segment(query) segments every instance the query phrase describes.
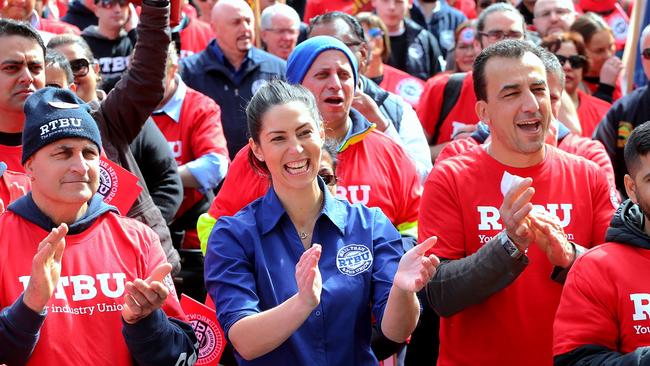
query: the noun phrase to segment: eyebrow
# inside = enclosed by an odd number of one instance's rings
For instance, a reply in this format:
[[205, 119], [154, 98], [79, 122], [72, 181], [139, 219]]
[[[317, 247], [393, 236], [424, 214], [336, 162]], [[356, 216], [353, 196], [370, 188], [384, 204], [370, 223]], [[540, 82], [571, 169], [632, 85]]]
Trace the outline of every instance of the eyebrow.
[[[284, 130], [274, 130], [267, 132], [266, 136], [267, 135], [276, 134], [281, 134], [287, 132]], [[295, 131], [297, 131], [311, 124], [310, 122], [305, 122], [296, 128]]]

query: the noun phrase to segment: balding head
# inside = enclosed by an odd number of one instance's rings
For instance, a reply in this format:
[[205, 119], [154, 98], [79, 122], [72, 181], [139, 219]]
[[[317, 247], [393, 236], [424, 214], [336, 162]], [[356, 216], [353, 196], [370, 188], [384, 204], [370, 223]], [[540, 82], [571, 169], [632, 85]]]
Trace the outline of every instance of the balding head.
[[[650, 24], [644, 28], [641, 34], [640, 45], [641, 52], [647, 49], [650, 49]], [[650, 59], [645, 59], [642, 55], [641, 60], [642, 66], [647, 79], [650, 79]]]
[[[242, 60], [253, 45], [254, 25], [254, 16], [252, 10], [244, 0], [219, 0], [212, 9], [211, 24], [217, 43], [226, 57], [232, 64], [233, 60]], [[232, 65], [237, 68], [240, 65]]]
[[555, 33], [567, 32], [575, 20], [577, 16], [574, 5], [572, 0], [537, 0], [534, 7], [534, 25], [542, 37]]

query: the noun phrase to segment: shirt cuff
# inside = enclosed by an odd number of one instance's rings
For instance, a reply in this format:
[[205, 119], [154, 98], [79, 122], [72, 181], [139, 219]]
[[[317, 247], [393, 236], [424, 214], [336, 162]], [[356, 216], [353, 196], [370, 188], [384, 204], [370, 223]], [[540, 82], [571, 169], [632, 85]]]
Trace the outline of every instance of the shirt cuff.
[[45, 309], [42, 313], [38, 313], [29, 308], [23, 301], [23, 294], [21, 294], [19, 298], [9, 307], [4, 310], [7, 318], [15, 328], [17, 330], [25, 334], [28, 334], [34, 336], [38, 333], [47, 315], [47, 311]]
[[217, 187], [224, 178], [228, 169], [228, 158], [223, 155], [215, 153], [208, 153], [196, 159], [185, 164], [185, 165], [200, 185], [199, 192], [204, 193]]

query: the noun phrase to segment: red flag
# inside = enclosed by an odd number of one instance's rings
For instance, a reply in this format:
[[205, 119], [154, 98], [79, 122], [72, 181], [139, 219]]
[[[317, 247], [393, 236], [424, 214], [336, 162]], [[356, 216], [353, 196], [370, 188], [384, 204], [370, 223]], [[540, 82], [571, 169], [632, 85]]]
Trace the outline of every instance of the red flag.
[[181, 306], [192, 326], [199, 342], [199, 358], [195, 365], [217, 365], [220, 359], [226, 344], [225, 335], [216, 317], [215, 311], [186, 295], [182, 293], [180, 302]]
[[127, 170], [103, 156], [100, 157], [100, 182], [98, 191], [104, 198], [105, 203], [115, 206], [122, 215], [126, 216], [129, 210], [142, 190], [138, 183], [138, 178]]

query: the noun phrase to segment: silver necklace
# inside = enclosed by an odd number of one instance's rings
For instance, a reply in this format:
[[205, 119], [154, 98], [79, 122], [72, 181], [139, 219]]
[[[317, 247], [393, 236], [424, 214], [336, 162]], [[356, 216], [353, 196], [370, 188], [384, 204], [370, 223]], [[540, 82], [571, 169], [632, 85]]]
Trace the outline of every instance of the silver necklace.
[[300, 232], [299, 236], [301, 240], [304, 240], [308, 237], [308, 233], [306, 232]]

